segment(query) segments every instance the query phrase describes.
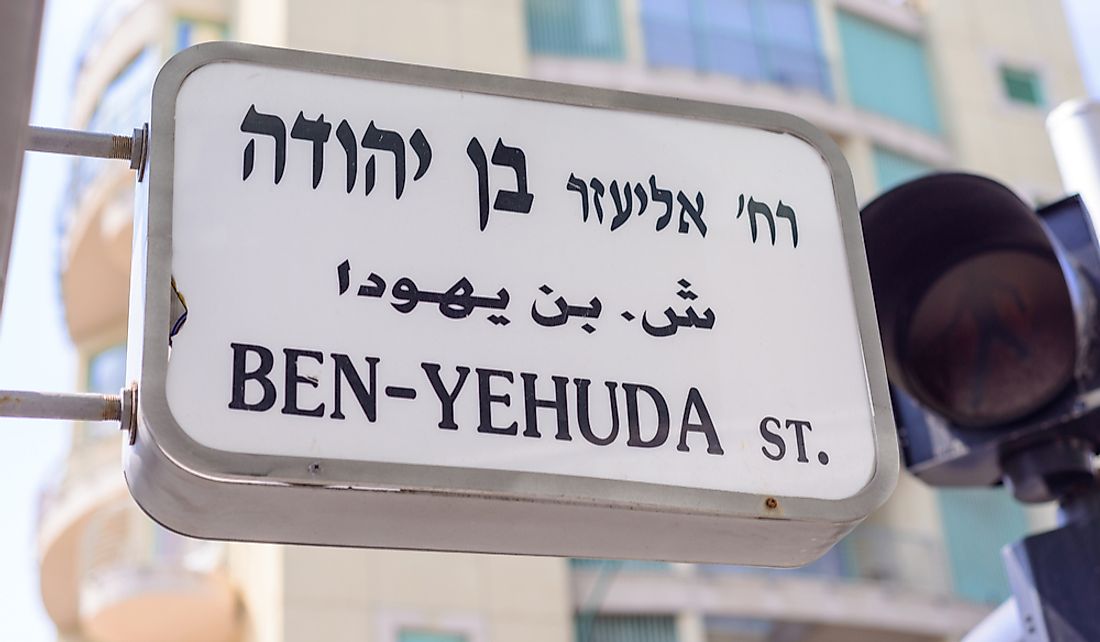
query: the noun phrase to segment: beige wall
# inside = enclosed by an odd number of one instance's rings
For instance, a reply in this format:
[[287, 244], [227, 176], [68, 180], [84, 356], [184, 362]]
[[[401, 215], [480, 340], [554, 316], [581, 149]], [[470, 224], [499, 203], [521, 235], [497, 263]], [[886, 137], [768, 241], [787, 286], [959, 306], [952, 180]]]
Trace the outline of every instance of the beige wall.
[[294, 547], [283, 549], [283, 583], [285, 594], [285, 642], [309, 642], [315, 640], [330, 642], [394, 642], [402, 629], [463, 633], [470, 642], [522, 640], [526, 642], [569, 642], [572, 638], [572, 617], [567, 562], [561, 559], [528, 557]]
[[284, 556], [285, 547], [265, 544], [230, 544], [227, 548], [227, 571], [239, 589], [244, 615], [240, 642], [283, 642], [285, 625], [283, 614], [284, 600]]
[[[933, 0], [929, 1], [928, 28], [931, 58], [934, 66], [945, 121], [960, 167], [978, 170], [1009, 183], [1029, 196], [1052, 200], [1061, 194], [1061, 184], [1044, 126], [1045, 113], [1064, 100], [1086, 94], [1060, 0]], [[1002, 63], [1039, 71], [1047, 105], [1037, 108], [1010, 102], [1002, 90], [999, 68]]]
[[324, 3], [313, 0], [239, 0], [235, 22], [239, 36], [243, 40], [309, 50], [509, 75], [525, 75], [527, 60], [526, 31], [523, 0], [330, 0]]

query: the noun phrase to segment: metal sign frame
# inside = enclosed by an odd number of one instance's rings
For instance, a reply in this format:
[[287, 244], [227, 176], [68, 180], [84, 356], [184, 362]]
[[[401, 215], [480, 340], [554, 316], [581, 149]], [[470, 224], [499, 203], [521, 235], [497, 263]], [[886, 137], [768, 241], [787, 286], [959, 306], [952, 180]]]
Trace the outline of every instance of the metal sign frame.
[[[164, 65], [154, 86], [148, 179], [137, 190], [128, 374], [140, 390], [135, 444], [125, 448], [125, 474], [133, 496], [146, 512], [170, 529], [198, 537], [235, 540], [487, 552], [630, 558], [791, 566], [813, 561], [889, 497], [897, 479], [899, 456], [855, 194], [849, 167], [835, 143], [807, 122], [790, 115], [768, 111], [511, 78], [230, 43], [210, 43], [183, 50]], [[174, 419], [165, 396], [171, 300], [172, 220], [176, 97], [186, 77], [200, 67], [227, 60], [288, 69], [611, 110], [652, 113], [756, 128], [795, 136], [817, 149], [829, 167], [844, 240], [875, 426], [876, 467], [870, 482], [857, 494], [841, 501], [750, 494], [548, 474], [310, 458], [245, 455], [206, 448], [190, 438]]]

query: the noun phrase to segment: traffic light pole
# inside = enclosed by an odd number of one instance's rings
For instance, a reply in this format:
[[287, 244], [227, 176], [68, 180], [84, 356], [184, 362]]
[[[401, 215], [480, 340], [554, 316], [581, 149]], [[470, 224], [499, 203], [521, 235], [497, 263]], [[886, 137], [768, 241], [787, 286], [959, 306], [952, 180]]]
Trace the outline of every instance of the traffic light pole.
[[[1026, 537], [1003, 548], [1002, 554], [1021, 628], [1015, 637], [1026, 642], [1082, 642], [1100, 639], [1100, 486], [1093, 461], [1095, 445], [1082, 437], [1066, 436], [1022, 448], [1002, 459], [1005, 479], [1018, 500], [1029, 503], [1056, 500], [1059, 505], [1059, 525], [1056, 529]], [[1065, 186], [1070, 193], [1079, 193], [1096, 229], [1100, 220], [1100, 104], [1074, 100], [1054, 110], [1046, 122]], [[1085, 424], [1100, 421], [1100, 412], [1095, 411], [1077, 419]]]
[[1002, 554], [1010, 584], [1014, 595], [1025, 642], [1081, 642], [1100, 639], [1100, 618], [1098, 612], [1100, 589], [1100, 485], [1094, 484], [1060, 498], [1059, 527], [1047, 532], [1026, 537], [1004, 548]]

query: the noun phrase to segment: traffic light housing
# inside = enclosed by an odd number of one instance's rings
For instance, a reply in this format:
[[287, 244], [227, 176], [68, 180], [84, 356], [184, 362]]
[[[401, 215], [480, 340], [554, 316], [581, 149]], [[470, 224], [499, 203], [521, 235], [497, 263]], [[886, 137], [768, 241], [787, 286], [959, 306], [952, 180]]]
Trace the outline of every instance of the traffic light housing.
[[1097, 375], [1097, 294], [1100, 290], [1100, 250], [1088, 215], [1079, 197], [1070, 197], [1036, 212], [1005, 186], [990, 179], [969, 174], [951, 173], [927, 176], [896, 187], [867, 205], [861, 215], [884, 352], [904, 455], [910, 471], [930, 484], [948, 486], [985, 486], [1007, 480], [1021, 501], [1042, 501], [1092, 477], [1091, 457], [1100, 442], [1100, 379]]

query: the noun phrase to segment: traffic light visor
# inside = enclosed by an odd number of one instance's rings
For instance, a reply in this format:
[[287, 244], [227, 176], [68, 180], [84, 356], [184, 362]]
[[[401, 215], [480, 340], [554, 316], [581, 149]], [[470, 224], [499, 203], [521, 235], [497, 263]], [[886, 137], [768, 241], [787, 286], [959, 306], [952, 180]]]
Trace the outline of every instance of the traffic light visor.
[[1072, 381], [1078, 352], [1075, 279], [1064, 270], [1059, 251], [1032, 210], [1009, 189], [989, 179], [966, 174], [939, 174], [912, 181], [884, 194], [862, 210], [867, 253], [890, 381], [926, 406], [962, 426], [987, 426], [1024, 417], [1052, 400]]

